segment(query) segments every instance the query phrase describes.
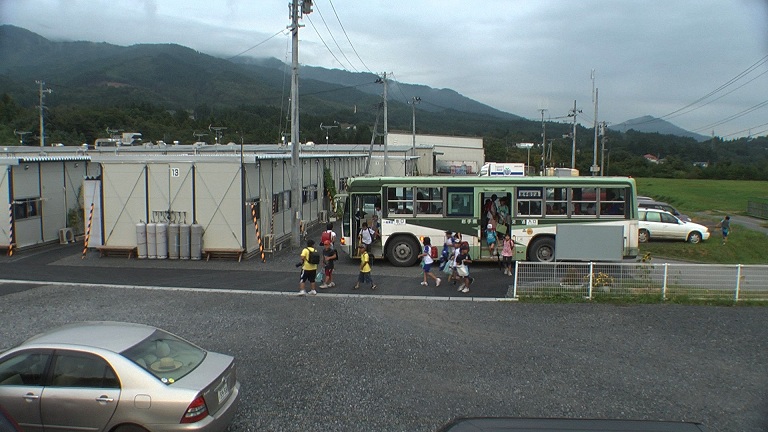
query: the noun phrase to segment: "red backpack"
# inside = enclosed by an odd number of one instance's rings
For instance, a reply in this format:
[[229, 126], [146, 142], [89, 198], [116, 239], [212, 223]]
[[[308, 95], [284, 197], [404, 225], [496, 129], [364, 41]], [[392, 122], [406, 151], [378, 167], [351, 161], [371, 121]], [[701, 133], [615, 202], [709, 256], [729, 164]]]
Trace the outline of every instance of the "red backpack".
[[332, 240], [332, 236], [331, 231], [326, 230], [326, 231], [323, 232], [321, 236], [321, 244], [327, 244], [325, 243], [331, 244]]

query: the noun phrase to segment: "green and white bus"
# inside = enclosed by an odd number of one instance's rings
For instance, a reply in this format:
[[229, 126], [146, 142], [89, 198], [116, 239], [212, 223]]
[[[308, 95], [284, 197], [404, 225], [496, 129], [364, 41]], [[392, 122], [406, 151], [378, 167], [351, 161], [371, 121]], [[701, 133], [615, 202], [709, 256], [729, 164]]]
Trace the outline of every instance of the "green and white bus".
[[347, 181], [347, 193], [338, 195], [338, 205], [342, 205], [341, 238], [342, 247], [352, 258], [357, 256], [358, 235], [364, 221], [371, 227], [375, 214], [379, 220], [379, 236], [370, 249], [375, 257], [386, 257], [394, 266], [410, 266], [415, 264], [420, 250], [420, 240], [426, 236], [431, 237], [433, 246], [441, 247], [447, 231], [460, 232], [463, 240], [469, 244], [473, 259], [484, 260], [499, 259], [488, 251], [484, 234], [486, 220], [484, 207], [491, 199], [497, 209], [507, 206], [509, 231], [516, 243], [515, 254], [517, 259], [544, 262], [554, 260], [558, 225], [569, 224], [622, 226], [623, 230], [623, 257], [636, 257], [638, 253], [638, 212], [635, 181], [630, 177], [432, 177], [355, 177]]

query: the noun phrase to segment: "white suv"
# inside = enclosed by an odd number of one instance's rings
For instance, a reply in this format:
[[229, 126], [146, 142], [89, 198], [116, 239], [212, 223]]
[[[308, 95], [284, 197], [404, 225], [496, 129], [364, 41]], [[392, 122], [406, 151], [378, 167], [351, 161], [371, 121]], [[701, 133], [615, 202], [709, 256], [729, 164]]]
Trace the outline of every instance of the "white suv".
[[698, 243], [709, 238], [710, 234], [707, 227], [693, 222], [685, 222], [668, 212], [663, 210], [644, 208], [640, 208], [638, 212], [639, 226], [639, 240], [641, 243], [648, 242], [651, 238], [658, 239], [667, 239], [687, 241], [691, 243]]

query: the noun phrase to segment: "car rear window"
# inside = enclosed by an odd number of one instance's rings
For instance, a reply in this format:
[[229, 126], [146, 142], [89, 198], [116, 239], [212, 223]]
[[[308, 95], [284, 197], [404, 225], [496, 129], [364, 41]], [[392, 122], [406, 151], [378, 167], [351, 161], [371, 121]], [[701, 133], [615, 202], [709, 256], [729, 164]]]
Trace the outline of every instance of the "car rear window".
[[153, 375], [165, 384], [172, 384], [195, 369], [202, 362], [206, 355], [206, 351], [190, 343], [161, 330], [157, 330], [151, 336], [121, 353], [125, 357], [129, 359]]

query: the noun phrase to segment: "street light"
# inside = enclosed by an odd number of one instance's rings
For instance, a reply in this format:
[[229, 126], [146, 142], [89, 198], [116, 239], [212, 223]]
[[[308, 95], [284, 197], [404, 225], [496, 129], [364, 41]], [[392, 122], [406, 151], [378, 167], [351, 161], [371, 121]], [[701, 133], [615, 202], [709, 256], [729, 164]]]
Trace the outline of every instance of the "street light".
[[326, 150], [328, 153], [329, 145], [329, 130], [333, 128], [339, 127], [339, 123], [336, 121], [334, 121], [334, 125], [323, 125], [323, 123], [321, 123], [320, 128], [325, 130], [326, 136]]

